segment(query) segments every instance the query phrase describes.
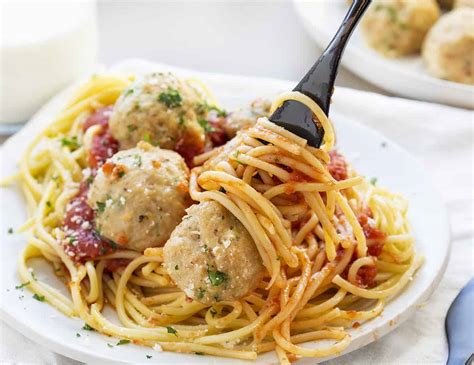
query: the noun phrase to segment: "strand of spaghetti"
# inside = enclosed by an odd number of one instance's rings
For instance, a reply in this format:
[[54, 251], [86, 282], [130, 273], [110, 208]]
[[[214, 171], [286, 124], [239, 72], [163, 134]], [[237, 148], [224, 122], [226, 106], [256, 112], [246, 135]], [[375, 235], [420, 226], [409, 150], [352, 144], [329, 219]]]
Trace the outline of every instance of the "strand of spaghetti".
[[207, 179], [231, 184], [236, 188], [238, 188], [244, 194], [252, 198], [266, 216], [271, 220], [275, 227], [283, 242], [287, 247], [291, 247], [291, 238], [288, 231], [283, 226], [280, 218], [276, 212], [275, 213], [276, 207], [253, 188], [239, 179], [225, 173], [209, 171], [202, 174], [198, 179], [198, 182], [202, 178], [203, 180]]
[[27, 245], [20, 255], [18, 261], [18, 273], [23, 283], [29, 283], [27, 286], [30, 290], [39, 295], [44, 296], [45, 300], [67, 316], [74, 316], [73, 304], [71, 301], [55, 289], [46, 284], [39, 282], [33, 275], [27, 266], [27, 261], [31, 258], [37, 257], [41, 254], [38, 250], [30, 245]]
[[[251, 137], [265, 141], [274, 145], [278, 147], [295, 155], [299, 155], [301, 152], [301, 147], [299, 146], [289, 139], [284, 137], [269, 130], [261, 125], [258, 121], [255, 126], [246, 130], [246, 134]], [[259, 120], [265, 120], [263, 117]]]
[[100, 287], [99, 284], [97, 272], [93, 262], [89, 261], [85, 262], [85, 266], [89, 280], [90, 284], [90, 288], [89, 292], [85, 298], [88, 303], [92, 303], [98, 300]]
[[417, 256], [412, 259], [412, 262], [409, 269], [400, 277], [398, 282], [393, 286], [389, 288], [381, 290], [373, 290], [360, 288], [352, 284], [338, 275], [332, 280], [333, 283], [343, 288], [347, 291], [359, 297], [370, 299], [380, 299], [396, 295], [408, 282], [412, 277], [417, 268], [421, 265], [422, 261], [420, 257]]
[[363, 231], [353, 211], [345, 199], [340, 192], [336, 192], [336, 201], [346, 217], [353, 230], [355, 237], [357, 241], [357, 253], [359, 257], [363, 257], [367, 255], [367, 250], [366, 239]]
[[[284, 243], [276, 232], [272, 221], [267, 216], [262, 216], [267, 221], [266, 226], [270, 228], [266, 230], [261, 223], [261, 219], [258, 218], [259, 214], [255, 215], [250, 206], [239, 196], [238, 192], [233, 191], [233, 189], [226, 185], [223, 185], [225, 189], [232, 193], [231, 199], [235, 201], [242, 211], [245, 211], [246, 216], [249, 221], [253, 222], [252, 226], [260, 232], [256, 234], [263, 240], [268, 243], [271, 242], [275, 248], [278, 255], [270, 258], [271, 262], [278, 259], [279, 255], [290, 267], [297, 267], [298, 263], [298, 259]], [[270, 255], [274, 250], [269, 251]]]
[[213, 308], [220, 313], [223, 307], [227, 306], [228, 307], [232, 307], [232, 309], [229, 313], [222, 317], [217, 317], [212, 315], [209, 310], [206, 314], [205, 319], [209, 326], [214, 327], [220, 329], [228, 327], [228, 324], [239, 317], [241, 314], [243, 309], [242, 304], [238, 301], [229, 302], [224, 300], [223, 302], [219, 302], [213, 305]]
[[253, 351], [233, 350], [204, 345], [192, 343], [180, 342], [159, 342], [159, 344], [164, 350], [171, 351], [183, 352], [192, 353], [200, 353], [217, 356], [223, 357], [227, 357], [245, 360], [255, 360], [257, 357], [257, 353]]
[[151, 261], [155, 261], [160, 262], [160, 259], [152, 257], [141, 256], [135, 259], [130, 263], [127, 266], [121, 276], [117, 288], [115, 302], [115, 306], [119, 317], [122, 323], [128, 327], [133, 327], [134, 325], [132, 321], [128, 317], [125, 312], [124, 303], [125, 290], [126, 284], [134, 270], [139, 266], [143, 264]]
[[321, 303], [317, 305], [308, 306], [297, 313], [295, 317], [296, 319], [309, 318], [313, 317], [321, 313], [326, 312], [333, 308], [337, 305], [343, 300], [347, 293], [344, 289], [340, 288], [330, 299], [326, 300]]
[[373, 266], [375, 265], [375, 261], [373, 257], [369, 256], [370, 257], [363, 257], [356, 260], [352, 263], [349, 269], [347, 277], [349, 282], [355, 285], [357, 285], [358, 280], [357, 279], [357, 274], [359, 269], [364, 266]]
[[329, 183], [297, 182], [285, 183], [277, 185], [266, 191], [264, 195], [267, 199], [271, 199], [276, 196], [287, 193], [288, 191], [295, 192], [326, 192], [336, 190], [343, 190], [357, 185], [363, 182], [363, 178], [359, 176], [353, 177], [346, 180], [339, 181], [335, 183]]
[[260, 120], [259, 118], [259, 123], [265, 127], [267, 129], [290, 140], [296, 144], [303, 148], [307, 146], [307, 140], [303, 138], [298, 136], [291, 132], [281, 127], [265, 118], [261, 118]]
[[383, 261], [381, 260], [377, 260], [375, 264], [377, 268], [378, 271], [387, 271], [393, 273], [402, 273], [406, 271], [409, 267], [409, 265], [403, 264], [401, 265]]
[[317, 289], [320, 287], [323, 281], [329, 274], [333, 268], [333, 264], [327, 264], [321, 271], [315, 274], [311, 277], [307, 286], [301, 298], [294, 309], [292, 311], [290, 315], [288, 316], [289, 322], [293, 320], [301, 309], [303, 309], [312, 297]]
[[346, 311], [341, 311], [340, 318], [347, 319], [353, 321], [357, 320], [360, 321], [366, 321], [371, 319], [377, 316], [383, 311], [384, 307], [384, 301], [382, 300], [378, 300], [376, 305], [371, 309], [366, 311], [352, 311], [354, 310]]
[[282, 336], [278, 330], [273, 330], [273, 336], [277, 344], [281, 347], [288, 352], [298, 355], [309, 357], [319, 357], [328, 356], [342, 352], [350, 343], [350, 335], [346, 332], [340, 332], [330, 331], [329, 333], [325, 333], [326, 336], [325, 339], [333, 338], [334, 339], [341, 340], [332, 345], [327, 346], [323, 348], [311, 349], [304, 348], [293, 344], [288, 341]]
[[229, 156], [230, 160], [234, 160], [238, 163], [252, 166], [261, 170], [265, 171], [271, 175], [276, 175], [279, 179], [287, 181], [290, 177], [290, 174], [283, 169], [271, 163], [264, 161], [259, 158], [255, 158], [245, 154], [238, 154], [237, 156], [234, 154]]
[[[266, 333], [271, 331], [284, 321], [287, 317], [291, 315], [292, 311], [297, 307], [298, 303], [303, 295], [305, 290], [308, 283], [309, 277], [311, 273], [311, 264], [307, 258], [306, 254], [299, 252], [299, 258], [302, 263], [301, 275], [298, 281], [298, 283], [291, 297], [288, 302], [284, 307], [280, 308], [280, 312], [268, 322], [260, 329], [256, 335], [256, 339], [262, 339], [265, 337]], [[289, 288], [287, 285], [287, 289]]]
[[[319, 170], [308, 164], [297, 160], [287, 156], [280, 154], [281, 155], [270, 154], [266, 155], [259, 156], [259, 160], [267, 162], [277, 164], [281, 164], [286, 166], [290, 168], [294, 171], [299, 171], [308, 176], [318, 181], [320, 180], [324, 180], [324, 174], [321, 172], [324, 170]], [[291, 175], [288, 175], [288, 179], [284, 179], [284, 181], [288, 181], [291, 177]]]
[[327, 216], [325, 207], [321, 197], [318, 193], [314, 193], [304, 192], [303, 194], [306, 201], [313, 211], [316, 214], [324, 229], [335, 244], [339, 243], [340, 238], [330, 220]]
[[[271, 276], [271, 280], [267, 286], [267, 288], [271, 287], [278, 279], [280, 270], [280, 264], [277, 253], [274, 247], [252, 211], [242, 200], [234, 196], [235, 201], [239, 208], [246, 218], [245, 220], [251, 228], [249, 231], [252, 237], [262, 258], [264, 265]], [[265, 253], [264, 257], [261, 253]]]

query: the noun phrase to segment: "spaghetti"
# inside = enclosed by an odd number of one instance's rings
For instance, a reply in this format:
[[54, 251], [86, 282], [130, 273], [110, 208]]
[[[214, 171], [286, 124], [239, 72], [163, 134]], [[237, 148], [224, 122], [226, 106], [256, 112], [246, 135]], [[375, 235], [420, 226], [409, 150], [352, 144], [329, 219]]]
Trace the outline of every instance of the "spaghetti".
[[[227, 144], [196, 157], [190, 179], [190, 196], [196, 202], [212, 200], [218, 202], [234, 215], [249, 232], [261, 257], [266, 273], [255, 291], [238, 300], [205, 305], [190, 299], [172, 281], [163, 264], [163, 248], [147, 248], [143, 253], [106, 246], [103, 252], [78, 261], [62, 245], [66, 237], [64, 222], [70, 201], [80, 198], [86, 171], [99, 167], [98, 161], [110, 157], [116, 149], [112, 143], [92, 154], [96, 142], [108, 139], [100, 118], [90, 124], [90, 116], [100, 109], [104, 115], [130, 83], [130, 78], [96, 76], [83, 86], [69, 105], [30, 145], [20, 163], [19, 181], [25, 196], [30, 218], [19, 231], [28, 231], [27, 247], [22, 251], [18, 264], [20, 278], [34, 292], [66, 315], [80, 317], [91, 327], [102, 333], [151, 347], [157, 346], [165, 350], [255, 360], [258, 354], [275, 350], [281, 363], [286, 364], [299, 357], [320, 357], [339, 354], [350, 344], [351, 336], [348, 329], [379, 315], [387, 302], [404, 288], [423, 261], [414, 251], [414, 240], [406, 217], [407, 204], [404, 199], [366, 181], [348, 166], [343, 157], [333, 150], [335, 139], [331, 124], [319, 107], [303, 94], [293, 92], [282, 95], [272, 105], [273, 110], [287, 100], [296, 100], [308, 106], [325, 131], [324, 142], [320, 149], [308, 146], [305, 140], [275, 125], [265, 118], [260, 118], [254, 126], [241, 132]], [[69, 285], [70, 298], [45, 283], [36, 280], [27, 261], [39, 256], [50, 262], [58, 276]], [[114, 307], [121, 324], [117, 325], [103, 315], [105, 305]], [[302, 347], [301, 342], [330, 340], [330, 345]]]

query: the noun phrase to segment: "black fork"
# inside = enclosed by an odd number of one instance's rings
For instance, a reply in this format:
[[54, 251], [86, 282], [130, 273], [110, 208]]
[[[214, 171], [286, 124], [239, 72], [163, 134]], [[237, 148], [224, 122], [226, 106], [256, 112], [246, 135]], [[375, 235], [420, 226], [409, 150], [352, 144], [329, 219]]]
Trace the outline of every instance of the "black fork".
[[[316, 62], [292, 91], [298, 91], [309, 97], [319, 105], [327, 116], [329, 112], [330, 104], [339, 65], [346, 45], [349, 39], [360, 19], [371, 2], [371, 0], [354, 0], [342, 23], [334, 37], [326, 49]], [[317, 147], [321, 145], [324, 135], [322, 128], [313, 120], [313, 116], [310, 110], [303, 104], [297, 101], [287, 100], [268, 118], [273, 122], [307, 140], [310, 145]]]

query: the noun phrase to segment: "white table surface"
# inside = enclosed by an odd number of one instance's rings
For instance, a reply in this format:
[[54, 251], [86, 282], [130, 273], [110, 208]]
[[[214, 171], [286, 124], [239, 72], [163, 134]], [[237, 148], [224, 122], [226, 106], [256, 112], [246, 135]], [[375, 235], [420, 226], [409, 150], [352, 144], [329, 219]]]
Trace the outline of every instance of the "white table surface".
[[[311, 40], [299, 23], [291, 4], [287, 1], [173, 1], [123, 1], [99, 0], [98, 8], [100, 49], [99, 62], [109, 65], [131, 56], [198, 70], [298, 80], [319, 55], [321, 51]], [[450, 265], [438, 291], [432, 297], [430, 306], [418, 314], [413, 320], [419, 327], [407, 324], [400, 327], [377, 344], [373, 344], [359, 351], [351, 358], [351, 362], [359, 364], [374, 363], [367, 359], [380, 359], [378, 363], [395, 364], [396, 353], [408, 345], [404, 337], [417, 338], [411, 351], [416, 352], [417, 345], [434, 345], [431, 357], [428, 353], [420, 357], [427, 364], [437, 364], [445, 361], [446, 347], [443, 335], [443, 322], [446, 311], [455, 295], [472, 274], [472, 231], [463, 237], [456, 237], [458, 246], [467, 245], [466, 249], [453, 251], [451, 262], [456, 264]], [[77, 362], [45, 350], [2, 323], [0, 327], [0, 363], [78, 364]], [[342, 86], [385, 94], [379, 89], [342, 69], [336, 84]], [[436, 333], [423, 333], [423, 325], [429, 322], [437, 328]], [[431, 336], [432, 341], [422, 340]], [[437, 308], [434, 314], [429, 308]], [[369, 358], [363, 354], [371, 354]]]

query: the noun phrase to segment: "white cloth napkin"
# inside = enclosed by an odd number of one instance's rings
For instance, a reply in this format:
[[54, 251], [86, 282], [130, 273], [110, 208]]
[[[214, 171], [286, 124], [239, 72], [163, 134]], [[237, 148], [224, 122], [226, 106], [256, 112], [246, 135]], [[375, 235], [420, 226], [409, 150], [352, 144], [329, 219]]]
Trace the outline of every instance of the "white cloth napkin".
[[[342, 88], [337, 88], [334, 98], [333, 108], [342, 113], [377, 130], [399, 144], [423, 162], [430, 173], [434, 183], [442, 194], [449, 211], [452, 233], [452, 252], [447, 271], [437, 290], [422, 308], [417, 311], [413, 317], [389, 334], [377, 341], [352, 353], [328, 362], [332, 365], [341, 364], [438, 364], [445, 363], [447, 356], [447, 345], [444, 332], [444, 320], [450, 304], [460, 290], [474, 274], [473, 259], [474, 254], [473, 203], [473, 152], [474, 112], [428, 103], [413, 101]], [[80, 364], [75, 361], [56, 354], [27, 339], [2, 322], [1, 329], [0, 363], [69, 364]]]

